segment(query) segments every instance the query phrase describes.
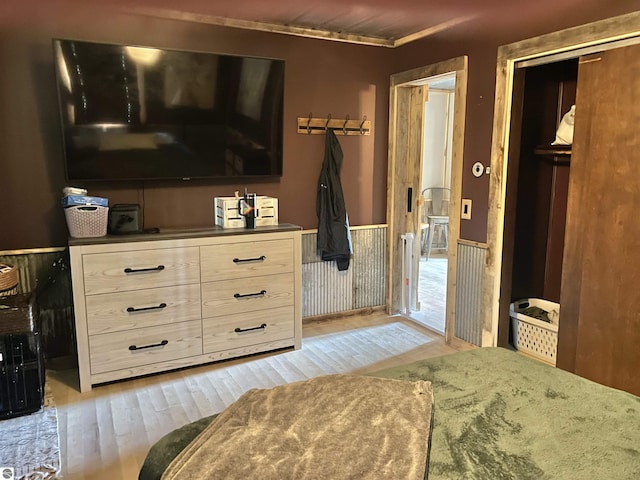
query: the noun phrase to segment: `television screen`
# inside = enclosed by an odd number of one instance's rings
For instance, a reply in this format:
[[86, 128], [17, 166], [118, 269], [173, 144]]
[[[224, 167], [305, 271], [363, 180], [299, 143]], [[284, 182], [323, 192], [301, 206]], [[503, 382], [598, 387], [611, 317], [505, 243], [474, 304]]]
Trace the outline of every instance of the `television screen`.
[[55, 39], [54, 50], [67, 179], [79, 181], [214, 178], [282, 175], [282, 150], [284, 61], [280, 60], [96, 43]]

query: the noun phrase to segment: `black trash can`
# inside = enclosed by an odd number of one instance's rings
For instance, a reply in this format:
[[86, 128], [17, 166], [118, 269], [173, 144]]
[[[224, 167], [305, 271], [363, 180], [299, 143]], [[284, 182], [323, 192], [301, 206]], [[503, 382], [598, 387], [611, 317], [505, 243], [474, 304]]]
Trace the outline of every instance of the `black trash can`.
[[43, 352], [40, 343], [40, 334], [38, 318], [39, 311], [36, 293], [0, 297], [0, 419], [5, 419], [35, 412], [42, 408], [44, 400], [45, 369]]

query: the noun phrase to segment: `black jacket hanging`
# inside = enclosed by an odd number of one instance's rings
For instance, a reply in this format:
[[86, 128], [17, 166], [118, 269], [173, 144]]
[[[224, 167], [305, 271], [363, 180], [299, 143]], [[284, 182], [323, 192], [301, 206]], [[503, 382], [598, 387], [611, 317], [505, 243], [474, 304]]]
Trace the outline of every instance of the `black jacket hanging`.
[[325, 154], [322, 167], [318, 182], [316, 210], [318, 219], [317, 250], [322, 259], [326, 261], [335, 260], [339, 271], [348, 270], [352, 250], [348, 219], [341, 185], [340, 174], [343, 158], [343, 153], [337, 138], [333, 130], [329, 128], [326, 132]]

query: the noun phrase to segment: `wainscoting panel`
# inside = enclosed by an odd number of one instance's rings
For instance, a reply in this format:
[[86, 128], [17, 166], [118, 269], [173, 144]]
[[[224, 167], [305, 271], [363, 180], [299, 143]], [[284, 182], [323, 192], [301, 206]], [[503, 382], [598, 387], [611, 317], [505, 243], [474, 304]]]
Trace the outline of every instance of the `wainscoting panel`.
[[386, 301], [387, 264], [386, 259], [387, 231], [386, 225], [351, 227], [353, 254], [349, 269], [345, 272], [338, 272], [335, 262], [325, 262], [320, 259], [316, 251], [317, 234], [316, 230], [304, 231], [302, 235], [302, 276], [303, 318], [330, 314], [375, 307], [384, 306]]
[[385, 305], [386, 299], [387, 259], [386, 257], [387, 231], [386, 227], [353, 229], [351, 233], [354, 249], [352, 261], [353, 269], [353, 308], [358, 309], [376, 306]]
[[482, 303], [483, 281], [487, 251], [485, 247], [458, 242], [457, 286], [456, 293], [456, 309], [455, 336], [475, 345], [481, 346], [482, 324]]
[[303, 264], [302, 268], [302, 317], [308, 317], [326, 315], [351, 310], [353, 303], [353, 269], [351, 268], [346, 271], [338, 271], [335, 262], [322, 262]]

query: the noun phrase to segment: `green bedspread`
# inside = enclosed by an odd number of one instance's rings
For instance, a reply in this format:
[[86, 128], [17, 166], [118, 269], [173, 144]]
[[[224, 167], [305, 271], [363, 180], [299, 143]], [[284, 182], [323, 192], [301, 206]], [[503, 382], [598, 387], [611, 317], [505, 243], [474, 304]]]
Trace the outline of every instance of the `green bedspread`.
[[[597, 384], [507, 350], [498, 348], [484, 348], [421, 361], [377, 372], [374, 376], [411, 380], [432, 381], [435, 406], [435, 416], [429, 466], [429, 479], [485, 479], [489, 480], [558, 479], [564, 480], [594, 478], [611, 480], [640, 478], [640, 398], [632, 395]], [[183, 427], [167, 435], [151, 449], [140, 475], [141, 480], [157, 480], [173, 457], [212, 420], [214, 416]]]

